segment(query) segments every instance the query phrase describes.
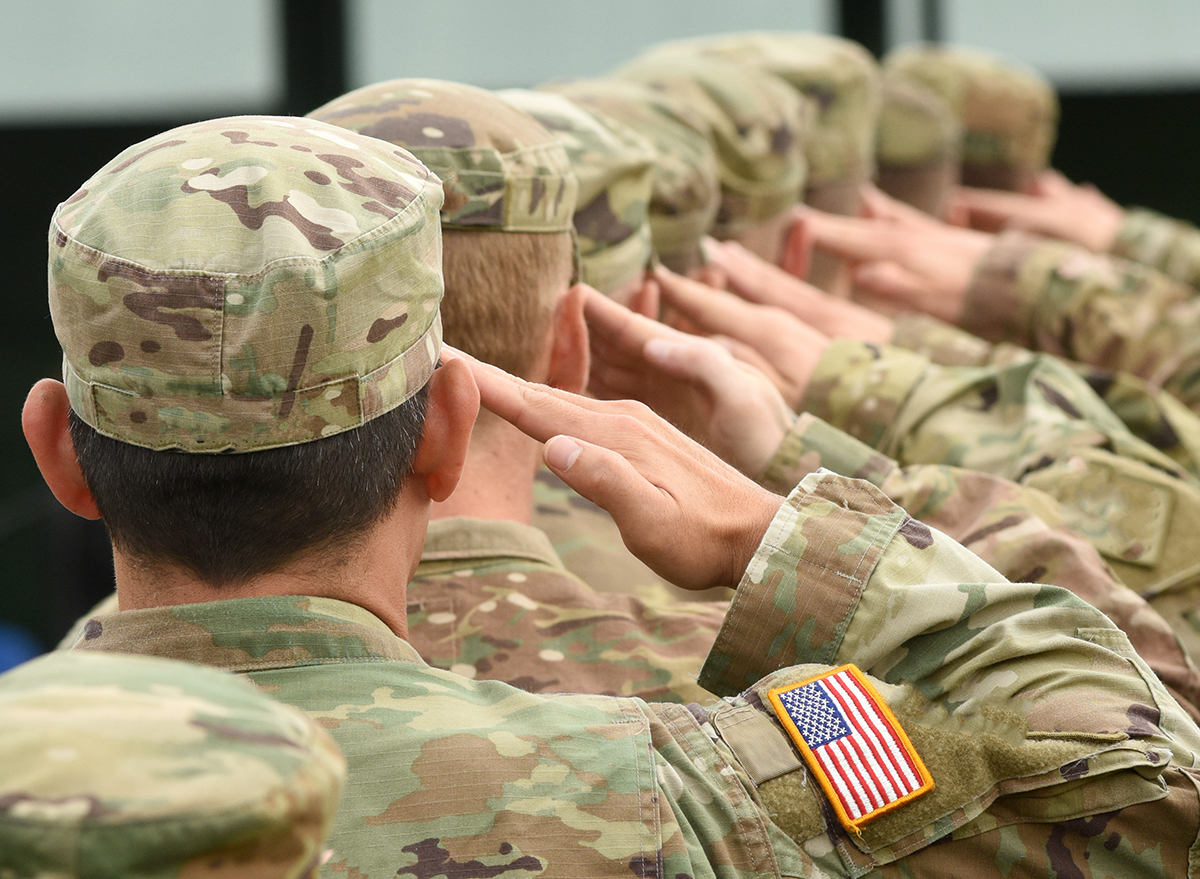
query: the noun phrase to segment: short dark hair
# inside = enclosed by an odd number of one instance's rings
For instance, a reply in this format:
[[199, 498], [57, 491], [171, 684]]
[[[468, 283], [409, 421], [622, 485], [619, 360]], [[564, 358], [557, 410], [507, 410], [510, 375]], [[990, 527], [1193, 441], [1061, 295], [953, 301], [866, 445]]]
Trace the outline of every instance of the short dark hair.
[[185, 567], [213, 587], [236, 585], [283, 566], [305, 553], [325, 551], [368, 530], [394, 508], [405, 480], [410, 474], [424, 425], [427, 391], [424, 387], [408, 401], [360, 427], [312, 442], [239, 454], [201, 454], [151, 450], [106, 437], [70, 412], [70, 431], [82, 472], [116, 547], [143, 561]]

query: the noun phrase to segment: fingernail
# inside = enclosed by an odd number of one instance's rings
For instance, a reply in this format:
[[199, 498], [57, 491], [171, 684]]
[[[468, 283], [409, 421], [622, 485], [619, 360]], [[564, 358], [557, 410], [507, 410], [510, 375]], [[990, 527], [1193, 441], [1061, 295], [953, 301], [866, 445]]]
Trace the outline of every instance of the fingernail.
[[574, 440], [568, 437], [560, 435], [551, 438], [547, 443], [545, 449], [545, 456], [547, 464], [552, 468], [559, 471], [566, 471], [573, 465], [582, 451], [582, 447]]

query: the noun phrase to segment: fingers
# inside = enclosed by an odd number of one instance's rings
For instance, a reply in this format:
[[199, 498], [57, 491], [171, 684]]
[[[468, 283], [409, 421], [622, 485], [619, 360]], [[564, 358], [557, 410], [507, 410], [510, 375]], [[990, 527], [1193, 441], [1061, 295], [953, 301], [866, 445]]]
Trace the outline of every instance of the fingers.
[[895, 223], [901, 223], [922, 226], [927, 225], [932, 221], [929, 216], [914, 207], [888, 195], [873, 185], [866, 185], [861, 188], [862, 206], [862, 214], [864, 218], [875, 219]]
[[737, 296], [675, 274], [661, 267], [655, 271], [663, 301], [703, 334], [725, 333], [753, 344], [760, 330], [759, 321], [754, 311], [755, 306], [742, 300]]
[[965, 207], [972, 216], [991, 221], [1004, 223], [1024, 217], [1027, 213], [1031, 196], [995, 190], [978, 189], [967, 187], [959, 187], [955, 197], [957, 203]]
[[548, 387], [527, 382], [500, 369], [465, 355], [459, 354], [467, 362], [478, 386], [482, 405], [535, 440], [545, 442], [557, 433], [566, 433], [596, 440], [602, 432], [597, 430], [597, 416], [603, 412], [603, 403]]
[[806, 208], [804, 212], [806, 226], [815, 246], [845, 259], [856, 261], [894, 259], [903, 245], [896, 240], [894, 225], [881, 220], [838, 216]]
[[644, 351], [646, 360], [668, 375], [704, 387], [715, 397], [736, 396], [739, 392], [734, 365], [729, 351], [717, 343], [707, 338], [677, 334], [679, 336], [654, 338], [647, 342]]

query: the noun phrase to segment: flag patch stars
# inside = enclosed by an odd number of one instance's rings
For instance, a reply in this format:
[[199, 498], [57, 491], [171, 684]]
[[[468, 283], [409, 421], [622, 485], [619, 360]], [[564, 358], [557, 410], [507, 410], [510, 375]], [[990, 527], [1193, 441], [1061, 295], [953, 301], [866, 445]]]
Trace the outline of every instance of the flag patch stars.
[[852, 665], [846, 665], [801, 683], [768, 691], [769, 699], [784, 728], [795, 743], [847, 829], [857, 832], [862, 825], [933, 788], [933, 780], [899, 723], [874, 686]]

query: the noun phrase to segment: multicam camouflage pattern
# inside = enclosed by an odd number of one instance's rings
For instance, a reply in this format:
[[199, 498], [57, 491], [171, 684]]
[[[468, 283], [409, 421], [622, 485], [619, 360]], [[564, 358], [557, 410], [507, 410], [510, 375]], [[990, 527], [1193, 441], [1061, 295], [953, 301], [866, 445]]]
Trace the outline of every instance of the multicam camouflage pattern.
[[941, 465], [912, 465], [905, 467], [808, 413], [802, 414], [772, 459], [760, 483], [782, 494], [820, 467], [873, 483], [911, 516], [955, 539], [1011, 581], [1052, 584], [1065, 588], [1099, 609], [1127, 634], [1135, 649], [1192, 718], [1200, 721], [1200, 674], [1169, 625], [1146, 601], [1118, 580], [1088, 540], [1066, 525], [1060, 505], [1044, 491], [976, 471]]
[[1134, 208], [1126, 211], [1117, 236], [1110, 250], [1114, 255], [1155, 268], [1169, 277], [1187, 284], [1194, 288], [1200, 287], [1200, 230], [1195, 225], [1143, 208]]
[[654, 701], [705, 702], [714, 697], [696, 684], [696, 676], [724, 618], [726, 605], [720, 602], [647, 601], [630, 594], [598, 593], [566, 570], [543, 533], [518, 523], [455, 518], [431, 522], [420, 564], [408, 588], [408, 639], [427, 663], [472, 678], [504, 681], [530, 693], [576, 692], [637, 697]]
[[91, 877], [97, 879], [180, 879], [185, 877], [299, 879], [313, 875], [321, 862], [346, 774], [346, 763], [328, 735], [297, 710], [277, 703], [227, 673], [176, 662], [103, 653], [59, 652], [30, 662], [0, 677], [0, 875], [7, 877]]
[[74, 411], [100, 433], [140, 446], [196, 452], [245, 451], [306, 442], [356, 427], [404, 402], [428, 380], [440, 348], [441, 253], [437, 217], [442, 192], [438, 179], [405, 151], [310, 120], [243, 116], [192, 124], [159, 135], [122, 152], [55, 211], [50, 230], [49, 289], [51, 312], [64, 356], [63, 374]]
[[806, 145], [809, 169], [808, 185], [818, 187], [845, 181], [860, 183], [871, 178], [873, 170], [873, 143], [880, 98], [879, 71], [877, 63], [863, 47], [853, 41], [823, 34], [795, 32], [750, 32], [703, 37], [660, 44], [647, 52], [646, 57], [668, 59], [678, 54], [709, 54], [768, 71], [782, 78], [817, 104], [816, 118]]
[[1056, 136], [1059, 113], [1057, 96], [1052, 85], [1036, 71], [997, 56], [965, 48], [915, 44], [893, 50], [883, 60], [884, 69], [891, 74], [919, 82], [942, 97], [963, 124], [962, 160], [964, 181], [970, 185], [1021, 190], [1033, 174], [1047, 167]]
[[882, 103], [877, 123], [875, 144], [877, 171], [876, 183], [884, 192], [941, 219], [947, 215], [953, 190], [960, 178], [962, 126], [941, 97], [914, 81], [907, 81], [886, 73], [882, 80]]
[[1143, 378], [1153, 387], [1166, 389], [1195, 412], [1200, 412], [1200, 300], [1195, 289], [1141, 264], [1091, 252], [1077, 246], [1014, 232], [1002, 234], [977, 266], [965, 298], [963, 328], [986, 339], [1059, 355], [1069, 360]]
[[[1134, 435], [1170, 457], [1193, 476], [1200, 478], [1200, 417], [1170, 393], [1130, 374], [1063, 360], [1063, 362], [1077, 372]], [[982, 366], [1005, 367], [1031, 359], [1035, 355], [1027, 349], [1008, 343], [991, 343], [928, 315], [909, 314], [896, 317], [891, 344], [918, 353], [943, 366]]]
[[685, 102], [704, 120], [704, 132], [714, 147], [719, 165], [722, 192], [721, 205], [711, 231], [720, 238], [734, 237], [790, 208], [801, 200], [808, 173], [804, 142], [813, 126], [814, 104], [771, 73], [715, 57], [678, 55], [673, 57], [636, 59], [618, 70], [614, 75], [640, 82]]
[[483, 89], [457, 83], [426, 79], [403, 79], [369, 85], [346, 94], [311, 112], [307, 116], [400, 146], [412, 152], [441, 178], [446, 193], [441, 215], [443, 228], [538, 232], [569, 232], [579, 187], [561, 144], [533, 119]]
[[580, 256], [580, 280], [609, 295], [643, 273], [652, 259], [649, 213], [655, 155], [652, 145], [630, 128], [610, 117], [603, 120], [561, 95], [540, 91], [510, 88], [496, 94], [539, 122], [564, 146], [580, 187], [573, 220]]
[[1045, 492], [1059, 502], [1065, 523], [1085, 536], [1113, 567], [1119, 579], [1144, 598], [1169, 622], [1194, 661], [1200, 658], [1200, 623], [1194, 611], [1200, 601], [1200, 571], [1191, 548], [1200, 523], [1200, 488], [1195, 477], [1149, 443], [1134, 436], [1074, 370], [1056, 358], [1040, 355], [998, 367], [939, 367], [918, 354], [890, 347], [835, 341], [819, 363], [802, 406], [902, 464], [933, 463], [961, 466], [999, 475]]
[[655, 153], [653, 183], [649, 210], [652, 241], [655, 252], [668, 266], [681, 270], [702, 261], [700, 242], [711, 226], [720, 204], [719, 170], [715, 152], [706, 137], [700, 134], [704, 124], [687, 105], [639, 84], [623, 80], [592, 79], [546, 84], [538, 88], [563, 95], [604, 120], [612, 119], [630, 128], [650, 143]]
[[[1032, 863], [1051, 862], [1061, 875], [1103, 876], [1116, 858], [1146, 876], [1184, 876], [1200, 819], [1193, 771], [1200, 735], [1118, 631], [1098, 611], [1051, 586], [1011, 584], [941, 534], [913, 521], [870, 485], [819, 472], [808, 477], [781, 508], [741, 583], [701, 682], [716, 692], [744, 692], [702, 708], [603, 696], [540, 696], [430, 668], [376, 618], [353, 605], [322, 598], [262, 597], [126, 612], [90, 621], [76, 648], [175, 655], [248, 673], [263, 689], [305, 710], [330, 731], [348, 756], [351, 782], [333, 836], [328, 876], [463, 875], [807, 876], [916, 875], [949, 861], [972, 864], [972, 875], [1006, 877], [1018, 847]], [[828, 824], [818, 793], [778, 725], [762, 709], [761, 692], [851, 660], [871, 676], [934, 774], [936, 791], [874, 822], [854, 839]]]

